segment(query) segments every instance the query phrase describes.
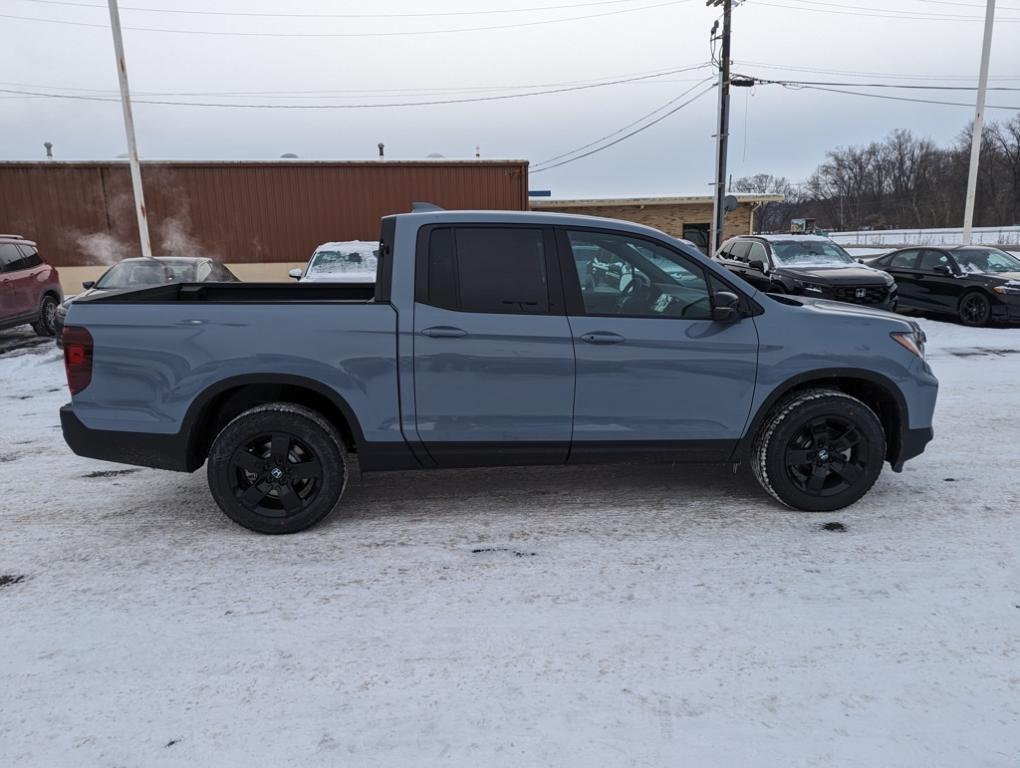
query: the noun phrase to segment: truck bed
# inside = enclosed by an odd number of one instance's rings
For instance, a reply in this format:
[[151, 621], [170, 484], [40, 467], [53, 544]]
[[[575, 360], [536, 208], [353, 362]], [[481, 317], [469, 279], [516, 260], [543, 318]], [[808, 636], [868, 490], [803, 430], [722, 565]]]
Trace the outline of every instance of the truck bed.
[[376, 301], [377, 285], [366, 283], [252, 283], [238, 282], [234, 283], [177, 283], [142, 289], [130, 289], [81, 298], [80, 303], [109, 303], [128, 304], [194, 302], [227, 303], [321, 303], [325, 302], [368, 303]]

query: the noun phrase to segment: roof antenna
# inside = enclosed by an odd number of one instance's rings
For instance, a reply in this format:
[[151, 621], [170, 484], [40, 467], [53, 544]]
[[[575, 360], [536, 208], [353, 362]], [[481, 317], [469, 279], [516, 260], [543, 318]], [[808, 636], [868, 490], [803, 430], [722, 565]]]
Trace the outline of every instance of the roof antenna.
[[443, 211], [444, 209], [437, 205], [427, 202], [412, 202], [412, 213], [421, 213], [439, 211]]

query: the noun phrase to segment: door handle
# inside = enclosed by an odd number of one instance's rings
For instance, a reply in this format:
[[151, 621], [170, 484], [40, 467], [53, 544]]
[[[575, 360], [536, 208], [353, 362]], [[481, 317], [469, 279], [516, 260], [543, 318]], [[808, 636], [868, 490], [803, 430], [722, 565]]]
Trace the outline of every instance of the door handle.
[[598, 331], [584, 334], [580, 337], [582, 341], [591, 344], [599, 344], [603, 345], [610, 344], [617, 344], [625, 341], [624, 337], [618, 334], [609, 332]]
[[421, 332], [423, 335], [435, 338], [457, 338], [466, 336], [467, 332], [459, 328], [448, 326], [434, 326], [422, 330]]

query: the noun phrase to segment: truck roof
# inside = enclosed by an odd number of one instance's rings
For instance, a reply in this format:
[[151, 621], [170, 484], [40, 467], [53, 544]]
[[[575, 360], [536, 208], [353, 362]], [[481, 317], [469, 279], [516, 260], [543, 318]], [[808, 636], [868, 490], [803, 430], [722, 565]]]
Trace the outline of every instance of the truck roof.
[[397, 218], [405, 218], [419, 224], [465, 223], [506, 224], [533, 224], [537, 226], [553, 226], [604, 227], [660, 238], [664, 236], [680, 242], [677, 238], [652, 227], [625, 220], [577, 214], [538, 211], [476, 210], [432, 210], [398, 214]]

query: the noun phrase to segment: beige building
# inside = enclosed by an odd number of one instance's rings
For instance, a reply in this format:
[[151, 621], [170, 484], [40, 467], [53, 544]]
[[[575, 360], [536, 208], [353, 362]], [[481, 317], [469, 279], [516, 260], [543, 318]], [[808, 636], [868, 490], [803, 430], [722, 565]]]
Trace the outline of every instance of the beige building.
[[[713, 200], [711, 196], [661, 196], [657, 197], [596, 198], [578, 199], [531, 198], [530, 204], [533, 211], [552, 211], [621, 219], [654, 227], [674, 236], [692, 241], [704, 249], [708, 241], [708, 234], [712, 217]], [[755, 210], [764, 203], [783, 201], [782, 195], [750, 194], [736, 194], [737, 208], [725, 217], [724, 237], [753, 233]]]

